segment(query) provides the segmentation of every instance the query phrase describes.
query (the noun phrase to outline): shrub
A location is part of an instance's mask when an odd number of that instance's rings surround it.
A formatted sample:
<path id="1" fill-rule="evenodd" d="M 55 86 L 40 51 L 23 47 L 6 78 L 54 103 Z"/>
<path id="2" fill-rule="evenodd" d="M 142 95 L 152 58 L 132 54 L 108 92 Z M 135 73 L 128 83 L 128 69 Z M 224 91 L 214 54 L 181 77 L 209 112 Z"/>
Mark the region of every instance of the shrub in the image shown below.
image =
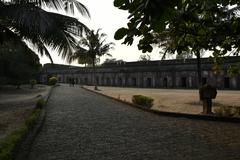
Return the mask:
<path id="1" fill-rule="evenodd" d="M 28 129 L 32 129 L 36 123 L 40 115 L 42 110 L 41 109 L 38 109 L 34 110 L 30 117 L 25 121 L 25 125 L 26 125 Z"/>
<path id="2" fill-rule="evenodd" d="M 36 86 L 37 82 L 35 79 L 31 79 L 29 82 L 32 90 L 34 87 L 35 84 Z"/>
<path id="3" fill-rule="evenodd" d="M 230 117 L 239 117 L 240 115 L 240 107 L 228 106 L 220 106 L 220 107 L 215 109 L 214 111 L 217 116 Z"/>
<path id="4" fill-rule="evenodd" d="M 240 107 L 234 107 L 233 109 L 234 117 L 240 117 Z"/>
<path id="5" fill-rule="evenodd" d="M 52 77 L 50 78 L 49 79 L 48 84 L 54 86 L 52 85 L 56 85 L 57 81 L 58 81 L 56 77 Z"/>
<path id="6" fill-rule="evenodd" d="M 150 97 L 145 96 L 141 95 L 133 95 L 132 100 L 133 103 L 139 105 L 145 106 L 146 107 L 150 107 L 148 108 L 152 107 L 153 103 L 154 100 Z"/>
<path id="7" fill-rule="evenodd" d="M 45 104 L 45 100 L 42 98 L 38 100 L 36 104 L 36 108 L 43 108 L 43 107 Z"/>

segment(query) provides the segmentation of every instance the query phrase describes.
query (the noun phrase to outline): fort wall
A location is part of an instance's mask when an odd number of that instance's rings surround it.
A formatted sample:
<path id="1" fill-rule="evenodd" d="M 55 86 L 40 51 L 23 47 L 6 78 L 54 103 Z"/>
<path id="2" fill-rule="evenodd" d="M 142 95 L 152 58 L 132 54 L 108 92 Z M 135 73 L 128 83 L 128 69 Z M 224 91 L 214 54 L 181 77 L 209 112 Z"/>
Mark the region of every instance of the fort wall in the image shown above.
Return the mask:
<path id="1" fill-rule="evenodd" d="M 183 59 L 179 60 L 168 60 L 158 61 L 136 62 L 121 62 L 111 63 L 105 64 L 96 68 L 96 77 L 95 75 L 96 83 L 100 86 L 108 86 L 131 87 L 156 88 L 197 88 L 198 84 L 196 59 Z M 69 78 L 74 78 L 76 83 L 86 85 L 93 85 L 93 68 L 89 67 L 78 67 L 65 65 L 49 64 L 45 64 L 41 73 L 40 80 L 42 83 L 46 83 L 48 78 L 52 76 L 57 76 L 60 83 L 68 83 Z M 226 58 L 223 69 L 220 74 L 214 74 L 212 69 L 213 65 L 210 59 L 206 58 L 201 59 L 202 63 L 202 84 L 208 84 L 212 85 L 220 89 L 240 89 L 240 77 L 238 76 L 229 77 L 227 73 L 227 68 L 231 65 L 233 65 L 240 62 L 240 57 L 231 57 Z"/>

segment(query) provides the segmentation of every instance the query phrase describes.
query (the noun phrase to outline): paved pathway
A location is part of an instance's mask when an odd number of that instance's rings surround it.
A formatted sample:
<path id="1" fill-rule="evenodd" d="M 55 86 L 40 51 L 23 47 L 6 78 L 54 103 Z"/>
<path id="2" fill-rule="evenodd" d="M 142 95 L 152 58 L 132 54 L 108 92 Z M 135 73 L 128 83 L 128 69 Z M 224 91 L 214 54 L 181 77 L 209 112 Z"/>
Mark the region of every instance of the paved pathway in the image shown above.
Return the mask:
<path id="1" fill-rule="evenodd" d="M 55 88 L 47 106 L 47 115 L 45 123 L 40 133 L 34 143 L 28 160 L 206 160 L 210 159 L 221 160 L 240 160 L 240 125 L 231 123 L 213 122 L 161 116 L 145 112 L 84 90 L 76 87 L 61 86 Z"/>

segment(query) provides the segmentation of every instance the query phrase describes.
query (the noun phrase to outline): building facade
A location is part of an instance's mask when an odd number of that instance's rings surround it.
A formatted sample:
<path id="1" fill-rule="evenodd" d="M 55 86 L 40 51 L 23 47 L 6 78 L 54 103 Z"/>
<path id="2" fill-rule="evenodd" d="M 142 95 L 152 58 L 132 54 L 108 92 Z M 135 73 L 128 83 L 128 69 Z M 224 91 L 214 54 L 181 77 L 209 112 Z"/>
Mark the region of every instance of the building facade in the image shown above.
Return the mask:
<path id="1" fill-rule="evenodd" d="M 178 60 L 166 60 L 158 61 L 136 62 L 118 62 L 105 64 L 96 68 L 96 73 L 95 77 L 96 83 L 100 86 L 109 86 L 128 87 L 151 88 L 198 88 L 197 63 L 196 59 L 180 59 Z M 57 76 L 60 83 L 68 83 L 70 78 L 74 78 L 77 84 L 89 85 L 93 85 L 93 68 L 89 67 L 79 67 L 64 65 L 50 64 L 46 64 L 43 68 L 42 72 L 40 76 L 40 81 L 45 84 L 50 76 Z M 220 74 L 216 74 L 212 71 L 213 65 L 210 59 L 206 58 L 201 58 L 202 66 L 202 84 L 208 84 L 212 85 L 220 89 L 233 89 L 240 90 L 240 77 L 238 76 L 229 77 L 227 73 L 227 68 L 231 65 L 238 64 L 236 63 L 240 62 L 240 57 L 229 57 L 225 59 L 222 72 Z"/>

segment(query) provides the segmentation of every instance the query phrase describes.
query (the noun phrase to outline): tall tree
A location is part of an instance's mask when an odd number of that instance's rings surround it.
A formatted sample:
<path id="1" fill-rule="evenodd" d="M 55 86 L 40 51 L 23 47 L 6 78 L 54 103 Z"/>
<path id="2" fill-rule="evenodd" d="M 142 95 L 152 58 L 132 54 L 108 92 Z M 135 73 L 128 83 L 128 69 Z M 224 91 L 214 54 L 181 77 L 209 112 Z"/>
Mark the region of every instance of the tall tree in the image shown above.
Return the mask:
<path id="1" fill-rule="evenodd" d="M 140 55 L 138 62 L 139 61 L 141 61 L 146 62 L 151 60 L 151 56 L 148 54 L 144 54 Z"/>
<path id="2" fill-rule="evenodd" d="M 172 42 L 176 46 L 170 46 L 180 51 L 188 49 L 188 45 L 192 45 L 194 51 L 197 45 L 201 42 L 199 47 L 202 49 L 217 50 L 222 49 L 222 54 L 229 50 L 239 49 L 238 39 L 239 33 L 239 25 L 240 17 L 239 15 L 240 1 L 234 0 L 157 0 L 146 1 L 134 0 L 114 0 L 114 5 L 120 9 L 127 10 L 130 14 L 127 28 L 120 28 L 115 34 L 115 39 L 124 39 L 123 43 L 131 45 L 135 36 L 139 36 L 140 40 L 138 46 L 143 52 L 152 51 L 152 44 L 157 43 L 154 39 L 153 33 L 168 33 Z"/>
<path id="3" fill-rule="evenodd" d="M 137 47 L 144 52 L 152 52 L 152 45 L 157 43 L 165 47 L 165 54 L 170 53 L 175 54 L 173 53 L 181 54 L 185 52 L 189 52 L 197 57 L 199 87 L 201 84 L 201 65 L 200 52 L 203 50 L 208 50 L 213 52 L 214 62 L 218 62 L 218 58 L 229 54 L 230 50 L 233 54 L 237 54 L 240 49 L 240 30 L 239 32 L 240 24 L 240 18 L 238 14 L 240 2 L 233 0 L 170 0 L 153 0 L 149 1 L 129 0 L 124 1 L 120 0 L 115 0 L 114 5 L 120 9 L 128 10 L 130 14 L 127 28 L 120 28 L 115 34 L 115 39 L 123 39 L 125 44 L 131 45 L 135 36 L 141 37 Z"/>
<path id="4" fill-rule="evenodd" d="M 63 10 L 67 13 L 75 13 L 76 11 L 80 13 L 85 17 L 89 17 L 89 13 L 86 7 L 82 4 L 76 0 L 0 0 L 0 43 L 9 40 L 9 39 L 14 40 L 27 41 L 33 44 L 35 48 L 39 51 L 40 55 L 47 55 L 52 62 L 51 56 L 47 48 L 49 47 L 58 51 L 60 55 L 64 58 L 68 55 L 72 53 L 77 44 L 75 37 L 77 36 L 81 36 L 83 30 L 88 30 L 87 27 L 76 19 L 68 16 L 46 11 L 42 8 L 50 8 L 56 11 L 60 11 Z"/>
<path id="5" fill-rule="evenodd" d="M 95 74 L 96 76 L 96 60 L 100 57 L 104 55 L 112 56 L 109 53 L 110 50 L 113 49 L 114 42 L 113 44 L 112 42 L 108 43 L 106 41 L 106 36 L 108 36 L 104 33 L 100 33 L 100 29 L 99 28 L 96 32 L 93 30 L 90 31 L 86 33 L 86 37 L 81 38 L 78 45 L 77 50 L 73 55 L 68 57 L 68 60 L 70 63 L 74 61 L 75 60 L 81 61 L 83 60 L 87 60 L 87 62 L 92 64 L 93 70 L 93 79 L 94 89 L 97 90 L 97 86 L 96 79 Z"/>
<path id="6" fill-rule="evenodd" d="M 193 58 L 193 55 L 192 54 L 188 52 L 184 52 L 184 53 L 176 55 L 176 59 L 188 59 Z"/>
<path id="7" fill-rule="evenodd" d="M 12 84 L 17 85 L 18 89 L 22 83 L 28 83 L 30 79 L 35 79 L 37 74 L 39 73 L 41 66 L 38 56 L 30 49 L 26 45 L 26 44 L 20 41 L 21 42 L 14 42 L 10 41 L 6 42 L 2 43 L 4 44 L 0 44 L 0 84 Z"/>

